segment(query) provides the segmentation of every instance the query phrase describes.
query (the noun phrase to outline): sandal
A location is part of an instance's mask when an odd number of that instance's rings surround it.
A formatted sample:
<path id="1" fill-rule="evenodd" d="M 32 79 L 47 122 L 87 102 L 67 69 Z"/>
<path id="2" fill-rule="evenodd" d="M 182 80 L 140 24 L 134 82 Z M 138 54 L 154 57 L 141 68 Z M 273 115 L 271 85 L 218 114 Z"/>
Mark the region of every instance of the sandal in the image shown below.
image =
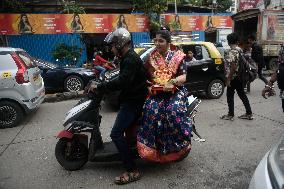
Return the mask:
<path id="1" fill-rule="evenodd" d="M 220 117 L 220 119 L 233 121 L 234 120 L 234 116 L 228 115 L 224 115 Z"/>
<path id="2" fill-rule="evenodd" d="M 115 184 L 121 185 L 128 184 L 128 183 L 133 182 L 139 180 L 141 176 L 139 172 L 137 171 L 135 172 L 126 172 L 124 173 L 120 176 L 115 178 Z"/>
<path id="3" fill-rule="evenodd" d="M 240 116 L 237 117 L 241 119 L 253 120 L 252 114 L 244 114 Z"/>

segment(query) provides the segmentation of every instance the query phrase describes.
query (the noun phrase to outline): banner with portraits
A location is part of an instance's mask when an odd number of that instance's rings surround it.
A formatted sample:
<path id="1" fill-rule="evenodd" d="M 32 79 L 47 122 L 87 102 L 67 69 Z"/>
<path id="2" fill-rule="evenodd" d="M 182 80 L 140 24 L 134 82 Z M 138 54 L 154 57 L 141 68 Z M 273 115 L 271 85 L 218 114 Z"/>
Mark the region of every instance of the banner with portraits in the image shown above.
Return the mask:
<path id="1" fill-rule="evenodd" d="M 211 28 L 232 28 L 233 22 L 230 16 L 206 15 L 180 15 L 166 14 L 161 16 L 161 21 L 163 25 L 168 26 L 170 27 L 171 31 L 186 31 L 184 32 L 191 31 L 196 31 L 200 30 L 204 31 Z"/>
<path id="2" fill-rule="evenodd" d="M 275 10 L 275 11 L 272 10 L 268 10 L 263 13 L 263 20 L 264 18 L 262 25 L 263 23 L 262 30 L 262 39 L 269 41 L 283 41 L 284 39 L 284 11 L 279 11 Z"/>
<path id="3" fill-rule="evenodd" d="M 108 33 L 119 27 L 123 27 L 127 29 L 131 32 L 147 32 L 149 29 L 149 21 L 148 17 L 143 15 L 123 14 L 75 14 L 77 15 L 69 14 L 0 14 L 0 34 L 5 35 L 33 34 L 49 34 L 72 33 Z"/>

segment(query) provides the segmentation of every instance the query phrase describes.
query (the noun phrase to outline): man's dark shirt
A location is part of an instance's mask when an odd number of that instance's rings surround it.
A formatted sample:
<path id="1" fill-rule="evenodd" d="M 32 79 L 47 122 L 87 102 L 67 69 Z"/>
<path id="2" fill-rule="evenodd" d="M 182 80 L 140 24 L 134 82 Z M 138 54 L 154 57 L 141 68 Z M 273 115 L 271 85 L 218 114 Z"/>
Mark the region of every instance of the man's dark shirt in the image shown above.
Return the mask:
<path id="1" fill-rule="evenodd" d="M 257 63 L 259 67 L 263 67 L 264 65 L 263 49 L 262 48 L 257 42 L 254 42 L 252 45 L 251 58 Z"/>
<path id="2" fill-rule="evenodd" d="M 120 102 L 140 103 L 145 101 L 148 91 L 146 83 L 147 78 L 146 77 L 146 72 L 142 61 L 138 55 L 131 49 L 123 56 L 121 61 L 120 64 L 120 72 L 119 76 L 115 79 L 108 82 L 104 82 L 98 85 L 98 90 L 107 91 L 114 91 L 121 90 L 120 97 Z"/>

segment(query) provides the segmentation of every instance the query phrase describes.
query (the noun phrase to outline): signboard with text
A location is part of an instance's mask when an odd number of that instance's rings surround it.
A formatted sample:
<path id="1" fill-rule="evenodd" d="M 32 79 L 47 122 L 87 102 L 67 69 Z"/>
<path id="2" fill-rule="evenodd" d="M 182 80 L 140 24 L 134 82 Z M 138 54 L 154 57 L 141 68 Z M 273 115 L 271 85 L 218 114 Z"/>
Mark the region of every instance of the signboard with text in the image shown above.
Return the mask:
<path id="1" fill-rule="evenodd" d="M 196 15 L 198 16 L 192 15 L 166 15 L 162 15 L 164 22 L 163 24 L 168 25 L 172 31 L 189 31 L 206 30 L 210 28 L 232 28 L 232 20 L 230 16 L 224 16 L 204 15 Z"/>
<path id="2" fill-rule="evenodd" d="M 258 3 L 259 3 L 260 0 L 239 0 L 239 4 L 238 11 L 243 11 L 241 10 L 256 8 Z"/>
<path id="3" fill-rule="evenodd" d="M 149 30 L 149 20 L 147 16 L 141 15 L 134 15 L 126 14 L 122 15 L 116 14 L 81 14 L 77 15 L 69 14 L 0 14 L 0 34 L 5 35 L 32 34 L 49 34 L 72 33 L 106 33 L 110 32 L 119 27 L 123 27 L 127 29 L 131 32 L 144 32 Z"/>

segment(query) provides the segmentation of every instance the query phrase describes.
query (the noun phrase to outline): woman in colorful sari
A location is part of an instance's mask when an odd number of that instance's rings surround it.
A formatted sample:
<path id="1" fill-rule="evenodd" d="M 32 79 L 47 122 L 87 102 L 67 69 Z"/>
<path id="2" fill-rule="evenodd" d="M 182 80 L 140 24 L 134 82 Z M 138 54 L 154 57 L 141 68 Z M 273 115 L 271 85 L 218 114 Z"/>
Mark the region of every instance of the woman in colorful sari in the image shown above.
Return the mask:
<path id="1" fill-rule="evenodd" d="M 184 60 L 185 54 L 180 51 L 172 51 L 169 49 L 171 40 L 170 32 L 166 30 L 161 30 L 156 33 L 155 44 L 156 48 L 151 52 L 145 63 L 145 67 L 149 75 L 150 88 L 159 86 L 163 86 L 163 91 L 154 94 L 150 92 L 150 96 L 145 102 L 141 124 L 141 127 L 138 132 L 137 141 L 138 152 L 141 158 L 151 161 L 163 163 L 179 160 L 187 156 L 191 148 L 191 137 L 192 123 L 187 113 L 187 111 L 189 104 L 187 100 L 187 91 L 183 84 L 186 80 L 186 65 Z"/>

